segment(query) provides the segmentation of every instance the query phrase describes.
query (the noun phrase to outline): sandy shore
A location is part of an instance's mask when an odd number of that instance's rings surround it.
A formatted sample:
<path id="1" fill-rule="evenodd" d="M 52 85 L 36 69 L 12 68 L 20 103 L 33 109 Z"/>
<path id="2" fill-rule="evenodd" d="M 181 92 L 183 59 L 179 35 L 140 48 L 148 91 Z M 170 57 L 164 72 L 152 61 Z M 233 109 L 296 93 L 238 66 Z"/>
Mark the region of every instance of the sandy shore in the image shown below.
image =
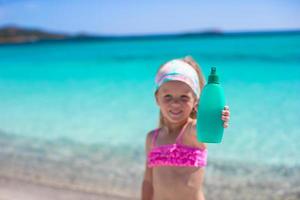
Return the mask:
<path id="1" fill-rule="evenodd" d="M 129 197 L 122 194 L 113 193 L 109 190 L 106 191 L 96 190 L 91 187 L 83 187 L 71 185 L 63 185 L 58 183 L 44 182 L 45 183 L 28 180 L 24 180 L 17 178 L 13 178 L 4 176 L 0 176 L 0 200 L 83 200 L 129 200 L 135 200 L 139 199 L 138 193 L 140 192 L 132 188 L 132 193 L 136 195 Z M 290 183 L 288 182 L 284 182 L 271 178 L 267 180 L 263 181 L 250 180 L 249 178 L 245 178 L 227 176 L 219 175 L 211 177 L 206 177 L 204 185 L 204 191 L 207 200 L 221 199 L 224 200 L 300 200 L 300 189 L 299 182 Z M 299 179 L 296 176 L 295 179 Z"/>
<path id="2" fill-rule="evenodd" d="M 84 200 L 108 200 L 106 199 L 113 200 L 124 200 L 135 199 L 133 198 L 128 198 L 115 195 L 108 194 L 104 194 L 88 191 L 77 189 L 65 188 L 35 183 L 33 182 L 5 177 L 0 177 L 0 200 Z"/>
<path id="3" fill-rule="evenodd" d="M 19 178 L 0 175 L 0 200 L 82 200 L 80 199 L 89 200 L 128 200 L 130 199 L 135 200 L 139 199 L 139 195 L 140 191 L 137 185 L 131 187 L 131 192 L 127 194 L 119 188 L 117 193 L 112 183 L 108 182 L 104 183 L 100 180 L 97 186 L 82 182 L 84 183 L 82 185 L 74 184 L 66 184 L 59 181 L 55 182 L 49 181 L 45 181 L 45 175 L 43 180 L 36 180 L 36 178 L 31 180 L 27 177 Z M 204 186 L 205 195 L 207 200 L 213 199 L 232 200 L 300 200 L 300 191 L 299 176 L 295 176 L 289 180 L 282 180 L 276 176 L 272 177 L 269 176 L 258 180 L 246 176 L 242 177 L 237 174 L 236 176 L 226 175 L 221 173 L 214 175 L 208 174 L 205 179 Z M 108 186 L 104 189 L 100 189 L 104 184 Z M 54 177 L 48 177 L 51 181 Z"/>

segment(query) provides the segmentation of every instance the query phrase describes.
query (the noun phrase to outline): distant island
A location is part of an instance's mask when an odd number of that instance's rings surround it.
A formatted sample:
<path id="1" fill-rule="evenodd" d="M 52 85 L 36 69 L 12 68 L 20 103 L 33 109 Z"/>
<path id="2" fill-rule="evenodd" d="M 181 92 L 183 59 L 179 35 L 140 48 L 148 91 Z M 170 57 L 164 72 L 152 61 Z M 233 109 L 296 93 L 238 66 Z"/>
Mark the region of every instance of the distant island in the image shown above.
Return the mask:
<path id="1" fill-rule="evenodd" d="M 41 41 L 74 40 L 111 40 L 144 39 L 156 39 L 160 38 L 183 37 L 187 37 L 196 36 L 203 35 L 201 36 L 210 35 L 222 35 L 222 32 L 217 30 L 211 31 L 207 31 L 191 33 L 169 34 L 142 35 L 123 36 L 109 35 L 98 35 L 80 34 L 74 35 L 57 33 L 53 33 L 37 29 L 22 28 L 15 26 L 7 26 L 0 28 L 0 44 L 9 44 L 28 43 L 32 43 Z"/>
<path id="2" fill-rule="evenodd" d="M 29 29 L 21 28 L 13 26 L 6 26 L 1 28 L 0 29 L 0 44 L 11 43 L 17 43 L 34 42 L 44 40 L 60 40 L 68 38 L 68 35 L 52 33 L 50 33 L 43 31 L 35 29 Z"/>
<path id="3" fill-rule="evenodd" d="M 207 37 L 230 36 L 244 36 L 263 35 L 286 34 L 299 34 L 300 30 L 282 31 L 278 31 L 244 32 L 237 32 L 225 33 L 220 30 L 211 30 L 205 31 L 180 33 L 168 34 L 140 35 L 124 36 L 110 36 L 82 34 L 73 35 L 67 34 L 58 33 L 54 33 L 37 29 L 23 28 L 16 26 L 6 26 L 1 28 L 0 29 L 0 44 L 10 44 L 31 43 L 43 41 L 53 41 L 86 40 L 101 40 L 105 41 L 110 40 L 130 40 L 158 39 L 171 38 L 194 37 Z"/>

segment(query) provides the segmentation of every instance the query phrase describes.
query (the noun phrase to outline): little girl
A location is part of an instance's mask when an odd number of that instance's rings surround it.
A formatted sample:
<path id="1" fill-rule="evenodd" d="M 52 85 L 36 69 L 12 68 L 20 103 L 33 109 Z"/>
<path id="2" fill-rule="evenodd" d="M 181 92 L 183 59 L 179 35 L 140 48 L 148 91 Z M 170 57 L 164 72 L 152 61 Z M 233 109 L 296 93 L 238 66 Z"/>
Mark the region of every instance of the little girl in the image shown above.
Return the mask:
<path id="1" fill-rule="evenodd" d="M 203 190 L 202 185 L 204 177 L 204 170 L 207 160 L 207 149 L 205 144 L 197 141 L 196 134 L 196 123 L 197 107 L 201 91 L 205 84 L 205 80 L 200 68 L 196 62 L 190 57 L 172 60 L 162 65 L 158 71 L 155 81 L 157 88 L 155 94 L 157 104 L 160 108 L 160 121 L 159 128 L 149 132 L 147 135 L 145 147 L 147 159 L 146 160 L 146 166 L 142 188 L 142 200 L 204 200 Z M 228 127 L 229 115 L 229 109 L 227 105 L 220 114 L 220 118 L 224 121 L 224 128 Z"/>

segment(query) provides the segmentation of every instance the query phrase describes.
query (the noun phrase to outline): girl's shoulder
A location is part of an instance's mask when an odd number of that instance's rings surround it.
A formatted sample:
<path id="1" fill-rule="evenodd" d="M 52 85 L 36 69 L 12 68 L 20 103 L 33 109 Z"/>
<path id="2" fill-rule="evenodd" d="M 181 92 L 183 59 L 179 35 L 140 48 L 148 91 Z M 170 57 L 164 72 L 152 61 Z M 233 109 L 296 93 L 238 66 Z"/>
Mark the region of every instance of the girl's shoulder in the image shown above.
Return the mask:
<path id="1" fill-rule="evenodd" d="M 160 128 L 156 128 L 152 130 L 150 130 L 147 134 L 147 139 L 149 137 L 153 137 L 157 131 L 160 131 Z"/>
<path id="2" fill-rule="evenodd" d="M 157 131 L 160 131 L 160 128 L 156 128 L 156 129 L 151 130 L 147 133 L 146 140 L 147 142 L 151 143 L 154 136 Z"/>
<path id="3" fill-rule="evenodd" d="M 160 128 L 155 128 L 157 129 L 154 129 L 148 132 L 146 138 L 146 145 L 145 143 L 146 147 L 146 151 L 149 152 L 150 148 L 151 149 L 153 145 L 153 140 L 154 136 L 157 131 L 160 131 Z"/>
<path id="4" fill-rule="evenodd" d="M 192 128 L 191 133 L 194 140 L 195 142 L 196 140 L 197 145 L 196 143 L 197 147 L 198 147 L 206 149 L 207 147 L 207 145 L 206 144 L 199 141 L 198 142 L 197 135 L 197 121 L 198 120 L 194 119 L 189 123 L 193 123 L 191 125 Z"/>

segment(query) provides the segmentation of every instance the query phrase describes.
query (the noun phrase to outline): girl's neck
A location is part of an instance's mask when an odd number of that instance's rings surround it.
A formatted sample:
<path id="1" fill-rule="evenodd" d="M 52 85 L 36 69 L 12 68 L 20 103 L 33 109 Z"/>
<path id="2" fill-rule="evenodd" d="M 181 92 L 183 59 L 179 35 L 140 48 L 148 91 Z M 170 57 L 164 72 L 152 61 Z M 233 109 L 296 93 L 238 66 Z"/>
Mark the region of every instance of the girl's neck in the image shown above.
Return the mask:
<path id="1" fill-rule="evenodd" d="M 164 121 L 165 126 L 168 130 L 168 133 L 171 134 L 179 134 L 179 133 L 182 129 L 185 124 L 190 120 L 188 119 L 184 121 L 179 123 L 171 123 L 167 121 Z"/>

